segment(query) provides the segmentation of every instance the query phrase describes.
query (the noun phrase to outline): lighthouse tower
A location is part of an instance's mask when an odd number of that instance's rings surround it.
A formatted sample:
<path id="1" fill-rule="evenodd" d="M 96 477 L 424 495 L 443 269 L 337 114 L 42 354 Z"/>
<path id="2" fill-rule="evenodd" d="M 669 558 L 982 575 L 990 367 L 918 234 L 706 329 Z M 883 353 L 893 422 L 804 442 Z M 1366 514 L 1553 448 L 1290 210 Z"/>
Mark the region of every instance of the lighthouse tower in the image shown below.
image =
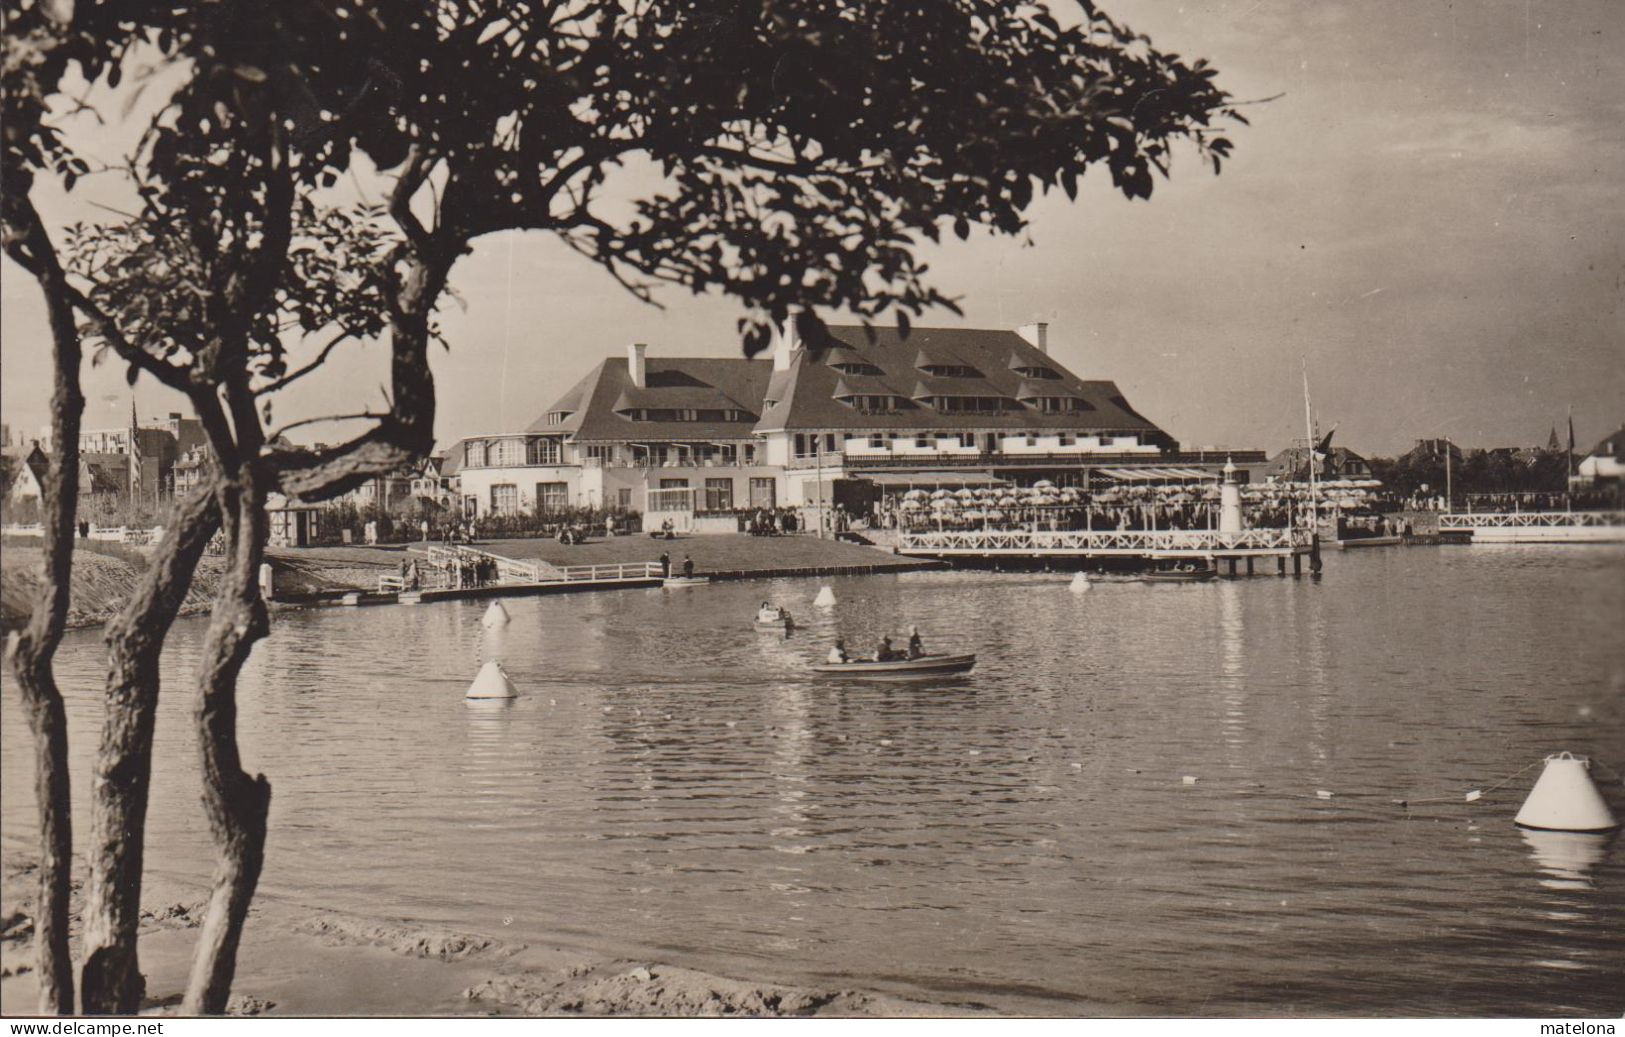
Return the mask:
<path id="1" fill-rule="evenodd" d="M 1244 529 L 1242 513 L 1240 489 L 1235 477 L 1236 469 L 1232 460 L 1227 458 L 1227 462 L 1223 470 L 1223 481 L 1221 485 L 1219 525 L 1219 532 L 1240 532 Z"/>

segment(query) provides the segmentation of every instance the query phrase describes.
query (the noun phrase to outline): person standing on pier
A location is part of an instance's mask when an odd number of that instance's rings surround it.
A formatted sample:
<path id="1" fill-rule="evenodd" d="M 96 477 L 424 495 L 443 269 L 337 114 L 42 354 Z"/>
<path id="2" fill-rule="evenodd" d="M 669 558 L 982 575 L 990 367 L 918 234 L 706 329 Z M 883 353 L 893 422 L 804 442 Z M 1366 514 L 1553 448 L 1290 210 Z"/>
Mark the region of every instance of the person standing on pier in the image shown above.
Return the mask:
<path id="1" fill-rule="evenodd" d="M 691 578 L 693 575 L 694 565 L 691 558 L 685 554 L 682 564 L 682 571 L 684 578 Z"/>
<path id="2" fill-rule="evenodd" d="M 659 562 L 662 568 L 663 577 L 669 577 L 671 574 L 671 559 L 669 553 L 663 552 L 659 558 Z"/>

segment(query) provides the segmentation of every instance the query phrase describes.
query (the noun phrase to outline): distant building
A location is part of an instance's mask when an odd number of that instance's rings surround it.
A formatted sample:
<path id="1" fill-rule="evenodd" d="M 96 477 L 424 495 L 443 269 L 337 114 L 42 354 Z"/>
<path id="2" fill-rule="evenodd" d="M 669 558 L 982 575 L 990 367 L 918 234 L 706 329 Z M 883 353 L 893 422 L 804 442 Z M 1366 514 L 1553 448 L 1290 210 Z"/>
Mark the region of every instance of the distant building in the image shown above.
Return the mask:
<path id="1" fill-rule="evenodd" d="M 173 492 L 178 497 L 188 496 L 203 483 L 209 461 L 209 448 L 198 444 L 183 452 L 174 464 L 172 471 Z"/>
<path id="2" fill-rule="evenodd" d="M 1416 462 L 1435 459 L 1442 461 L 1448 452 L 1453 465 L 1460 463 L 1464 457 L 1462 449 L 1448 439 L 1436 438 L 1432 439 L 1418 439 L 1414 447 L 1398 459 L 1401 462 Z"/>
<path id="3" fill-rule="evenodd" d="M 1625 477 L 1625 425 L 1597 444 L 1579 463 L 1577 473 L 1579 480 L 1592 483 L 1617 482 Z"/>
<path id="4" fill-rule="evenodd" d="M 1346 447 L 1332 446 L 1327 457 L 1317 464 L 1316 479 L 1368 479 L 1373 476 L 1367 459 Z M 1303 482 L 1309 479 L 1309 450 L 1303 446 L 1293 446 L 1285 449 L 1272 457 L 1258 474 L 1267 480 L 1289 482 Z"/>

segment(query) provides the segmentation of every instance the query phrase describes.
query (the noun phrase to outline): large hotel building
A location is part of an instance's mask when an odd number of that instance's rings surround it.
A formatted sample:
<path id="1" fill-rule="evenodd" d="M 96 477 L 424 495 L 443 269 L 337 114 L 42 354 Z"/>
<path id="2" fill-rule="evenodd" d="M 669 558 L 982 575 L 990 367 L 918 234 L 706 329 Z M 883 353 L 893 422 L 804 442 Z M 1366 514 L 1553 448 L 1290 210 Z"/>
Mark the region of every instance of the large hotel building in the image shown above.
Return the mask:
<path id="1" fill-rule="evenodd" d="M 579 506 L 703 513 L 839 502 L 856 511 L 888 490 L 995 483 L 1094 486 L 1124 482 L 1199 479 L 1219 470 L 1229 456 L 1239 464 L 1263 461 L 1259 451 L 1183 452 L 1169 435 L 1133 408 L 1113 381 L 1082 379 L 1059 364 L 1049 352 L 1046 324 L 1030 324 L 1016 330 L 916 328 L 905 338 L 894 329 L 833 326 L 815 343 L 781 332 L 768 359 L 660 358 L 639 344 L 601 363 L 523 431 L 470 437 L 456 443 L 445 458 L 444 473 L 456 475 L 465 516 Z"/>

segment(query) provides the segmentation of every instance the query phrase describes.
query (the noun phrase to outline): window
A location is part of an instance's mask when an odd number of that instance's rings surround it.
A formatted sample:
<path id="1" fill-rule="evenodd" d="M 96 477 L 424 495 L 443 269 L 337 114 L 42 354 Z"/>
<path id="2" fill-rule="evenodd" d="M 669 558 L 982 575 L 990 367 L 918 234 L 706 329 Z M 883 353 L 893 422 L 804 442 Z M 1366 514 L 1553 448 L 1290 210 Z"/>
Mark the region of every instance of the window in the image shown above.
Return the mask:
<path id="1" fill-rule="evenodd" d="M 686 478 L 660 478 L 659 483 L 659 489 L 686 489 L 689 485 L 689 480 Z"/>
<path id="2" fill-rule="evenodd" d="M 1021 376 L 1033 379 L 1050 380 L 1059 380 L 1061 376 L 1051 368 L 1039 366 L 1020 366 L 1012 368 Z"/>
<path id="3" fill-rule="evenodd" d="M 744 446 L 744 452 L 743 459 L 745 464 L 750 464 L 754 463 L 756 449 L 754 444 L 748 444 Z"/>
<path id="4" fill-rule="evenodd" d="M 841 402 L 862 413 L 890 412 L 897 409 L 895 396 L 866 394 L 839 398 Z"/>
<path id="5" fill-rule="evenodd" d="M 568 483 L 563 482 L 538 482 L 536 486 L 536 505 L 538 512 L 543 513 L 565 510 L 569 505 Z"/>
<path id="6" fill-rule="evenodd" d="M 960 433 L 958 438 L 960 446 L 966 448 L 975 448 L 975 433 Z"/>
<path id="7" fill-rule="evenodd" d="M 606 463 L 611 462 L 614 458 L 614 446 L 609 444 L 588 444 L 587 449 L 587 456 L 590 460 L 594 460 Z"/>
<path id="8" fill-rule="evenodd" d="M 770 477 L 752 477 L 750 481 L 750 506 L 754 508 L 761 508 L 772 509 L 775 505 L 775 480 Z"/>
<path id="9" fill-rule="evenodd" d="M 466 463 L 468 467 L 485 467 L 487 459 L 487 444 L 483 441 L 473 441 L 466 444 L 465 449 Z"/>
<path id="10" fill-rule="evenodd" d="M 880 376 L 885 373 L 875 365 L 863 362 L 852 362 L 848 361 L 828 365 L 843 374 L 854 375 Z"/>
<path id="11" fill-rule="evenodd" d="M 526 452 L 526 463 L 533 465 L 556 465 L 561 463 L 562 457 L 561 440 L 550 438 L 540 438 L 528 441 Z"/>
<path id="12" fill-rule="evenodd" d="M 995 413 L 1005 410 L 1007 401 L 1002 397 L 968 396 L 938 396 L 929 400 L 938 410 L 947 413 Z"/>
<path id="13" fill-rule="evenodd" d="M 915 447 L 923 449 L 936 446 L 934 438 L 924 434 L 920 434 L 915 436 Z"/>
<path id="14" fill-rule="evenodd" d="M 933 376 L 942 377 L 969 378 L 980 377 L 980 371 L 968 365 L 937 365 L 933 364 L 921 368 L 927 373 Z"/>
<path id="15" fill-rule="evenodd" d="M 563 423 L 573 412 L 563 410 L 550 412 L 546 416 L 546 423 L 552 425 L 558 425 Z"/>
<path id="16" fill-rule="evenodd" d="M 629 488 L 621 488 L 617 490 L 617 502 L 619 509 L 624 511 L 630 510 L 632 506 L 632 490 Z"/>
<path id="17" fill-rule="evenodd" d="M 1077 441 L 1077 437 L 1073 434 L 1069 433 L 1061 433 L 1059 437 L 1059 446 L 1068 447 L 1076 445 Z"/>
<path id="18" fill-rule="evenodd" d="M 526 445 L 524 440 L 516 439 L 504 439 L 491 442 L 488 446 L 488 464 L 493 467 L 506 467 L 526 464 Z"/>
<path id="19" fill-rule="evenodd" d="M 878 434 L 874 434 L 869 437 L 868 442 L 869 447 L 873 449 L 883 449 L 886 445 L 886 441 L 884 437 Z"/>
<path id="20" fill-rule="evenodd" d="M 490 509 L 493 514 L 502 515 L 516 514 L 519 510 L 517 485 L 511 484 L 496 484 L 491 487 L 491 498 Z"/>
<path id="21" fill-rule="evenodd" d="M 706 478 L 705 483 L 705 510 L 712 511 L 730 511 L 733 507 L 733 480 L 729 478 Z"/>

